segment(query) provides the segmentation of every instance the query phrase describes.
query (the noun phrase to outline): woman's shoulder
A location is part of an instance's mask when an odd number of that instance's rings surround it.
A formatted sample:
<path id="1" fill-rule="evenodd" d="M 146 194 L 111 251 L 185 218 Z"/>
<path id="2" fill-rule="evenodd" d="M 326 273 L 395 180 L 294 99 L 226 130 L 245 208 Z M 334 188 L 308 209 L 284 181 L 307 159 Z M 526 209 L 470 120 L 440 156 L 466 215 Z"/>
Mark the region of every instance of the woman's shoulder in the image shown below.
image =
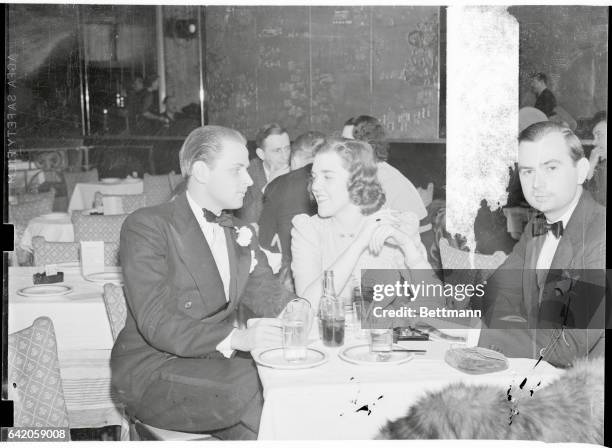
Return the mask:
<path id="1" fill-rule="evenodd" d="M 306 214 L 298 214 L 292 219 L 292 223 L 294 228 L 303 229 L 310 229 L 308 228 L 317 229 L 322 228 L 326 226 L 326 220 L 321 218 L 317 215 L 310 216 Z"/>

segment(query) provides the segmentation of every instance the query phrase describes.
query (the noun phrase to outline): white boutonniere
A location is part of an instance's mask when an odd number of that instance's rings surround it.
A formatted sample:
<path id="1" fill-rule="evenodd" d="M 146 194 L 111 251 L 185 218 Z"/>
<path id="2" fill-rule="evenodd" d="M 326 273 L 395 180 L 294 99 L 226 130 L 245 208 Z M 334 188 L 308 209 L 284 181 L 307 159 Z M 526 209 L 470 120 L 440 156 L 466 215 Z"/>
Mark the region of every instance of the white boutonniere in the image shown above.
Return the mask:
<path id="1" fill-rule="evenodd" d="M 258 263 L 257 264 L 257 259 L 254 250 L 251 250 L 251 262 L 249 270 L 249 274 L 251 274 L 254 270 Z"/>
<path id="2" fill-rule="evenodd" d="M 237 235 L 236 240 L 237 244 L 243 247 L 246 247 L 250 245 L 253 236 L 253 232 L 250 228 L 246 226 L 243 226 L 239 228 L 236 228 Z"/>

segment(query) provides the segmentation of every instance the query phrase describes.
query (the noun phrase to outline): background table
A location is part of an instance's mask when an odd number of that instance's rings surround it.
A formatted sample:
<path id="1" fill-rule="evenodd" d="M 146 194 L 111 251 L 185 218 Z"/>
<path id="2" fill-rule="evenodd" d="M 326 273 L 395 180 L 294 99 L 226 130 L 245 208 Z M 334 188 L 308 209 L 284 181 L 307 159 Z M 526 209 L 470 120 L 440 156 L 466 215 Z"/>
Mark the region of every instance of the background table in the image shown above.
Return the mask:
<path id="1" fill-rule="evenodd" d="M 18 289 L 33 285 L 32 274 L 36 271 L 36 267 L 9 267 L 8 304 L 8 333 L 15 332 L 31 325 L 34 319 L 40 316 L 49 316 L 53 322 L 56 334 L 60 369 L 71 428 L 90 428 L 111 425 L 120 425 L 127 429 L 127 424 L 121 411 L 121 405 L 111 391 L 110 355 L 113 344 L 110 328 L 102 297 L 103 285 L 86 281 L 80 274 L 80 268 L 60 268 L 64 273 L 65 284 L 73 287 L 74 292 L 64 296 L 41 298 L 24 297 L 17 294 Z"/>
<path id="2" fill-rule="evenodd" d="M 74 241 L 74 230 L 69 213 L 51 213 L 53 214 L 43 215 L 30 220 L 25 230 L 20 243 L 21 248 L 32 253 L 32 238 L 39 235 L 44 237 L 46 241 L 55 242 L 70 242 Z"/>
<path id="3" fill-rule="evenodd" d="M 540 380 L 545 384 L 558 376 L 562 371 L 542 362 L 534 371 L 535 359 L 510 359 L 510 368 L 506 371 L 482 375 L 465 374 L 449 366 L 444 360 L 444 354 L 450 345 L 445 342 L 402 342 L 410 348 L 426 348 L 426 355 L 415 355 L 414 359 L 398 366 L 370 366 L 350 364 L 340 359 L 337 353 L 342 349 L 324 347 L 319 340 L 311 346 L 327 351 L 330 360 L 325 364 L 311 369 L 297 370 L 279 370 L 257 366 L 264 390 L 264 402 L 258 438 L 262 440 L 308 440 L 312 439 L 351 440 L 373 439 L 386 421 L 404 416 L 411 405 L 427 392 L 441 389 L 449 384 L 461 381 L 467 384 L 491 384 L 506 388 L 515 381 L 517 386 L 525 375 L 529 377 L 529 385 Z M 351 340 L 348 344 L 366 343 L 366 340 Z M 367 404 L 369 412 L 358 410 Z"/>
<path id="4" fill-rule="evenodd" d="M 143 181 L 140 179 L 134 179 L 128 180 L 124 179 L 114 183 L 105 183 L 101 182 L 89 183 L 77 183 L 69 202 L 68 211 L 91 209 L 93 202 L 95 193 L 99 191 L 103 194 L 114 195 L 120 195 L 143 194 Z"/>

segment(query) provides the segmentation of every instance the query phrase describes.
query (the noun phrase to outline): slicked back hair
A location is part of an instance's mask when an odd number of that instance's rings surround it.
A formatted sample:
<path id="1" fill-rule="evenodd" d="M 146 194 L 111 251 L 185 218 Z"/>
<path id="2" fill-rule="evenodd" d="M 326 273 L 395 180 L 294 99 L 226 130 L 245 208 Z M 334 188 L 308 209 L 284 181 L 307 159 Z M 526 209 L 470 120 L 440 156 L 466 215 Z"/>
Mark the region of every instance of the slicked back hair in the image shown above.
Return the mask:
<path id="1" fill-rule="evenodd" d="M 246 140 L 240 132 L 226 127 L 212 125 L 195 128 L 188 136 L 183 144 L 179 153 L 179 159 L 182 176 L 186 178 L 190 177 L 193 164 L 197 161 L 204 161 L 208 166 L 213 167 L 216 159 L 222 150 L 225 141 L 234 141 L 246 146 Z"/>
<path id="2" fill-rule="evenodd" d="M 582 144 L 576 135 L 566 126 L 550 121 L 544 121 L 542 122 L 534 123 L 522 131 L 519 135 L 519 144 L 522 142 L 536 142 L 548 135 L 555 132 L 560 134 L 563 136 L 574 164 L 584 157 L 584 150 Z"/>
<path id="3" fill-rule="evenodd" d="M 309 131 L 300 135 L 292 142 L 290 158 L 293 159 L 294 156 L 298 154 L 307 158 L 311 159 L 314 157 L 314 153 L 317 147 L 324 143 L 325 139 L 325 135 L 323 133 L 316 131 Z"/>

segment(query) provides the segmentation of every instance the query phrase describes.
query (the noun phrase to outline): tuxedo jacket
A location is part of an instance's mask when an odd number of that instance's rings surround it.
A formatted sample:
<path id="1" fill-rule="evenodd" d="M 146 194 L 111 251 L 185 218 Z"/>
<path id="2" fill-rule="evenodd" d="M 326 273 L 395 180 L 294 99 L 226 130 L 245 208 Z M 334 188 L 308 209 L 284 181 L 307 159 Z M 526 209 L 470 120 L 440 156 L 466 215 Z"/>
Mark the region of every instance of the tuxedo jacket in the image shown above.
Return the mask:
<path id="1" fill-rule="evenodd" d="M 566 367 L 572 364 L 576 358 L 603 354 L 605 309 L 604 291 L 605 279 L 605 208 L 595 202 L 590 193 L 584 190 L 559 242 L 549 270 L 539 275 L 535 270 L 541 244 L 546 235 L 534 236 L 532 225 L 535 218 L 528 223 L 522 236 L 505 262 L 488 280 L 483 304 L 484 320 L 488 328 L 482 330 L 479 345 L 485 347 L 494 346 L 508 356 L 539 358 L 541 353 L 550 364 Z M 562 303 L 566 303 L 567 297 L 573 297 L 570 309 L 580 323 L 574 322 L 575 328 L 567 327 L 555 343 L 551 343 L 567 319 Z M 508 316 L 523 318 L 524 323 L 508 324 Z M 590 325 L 585 325 L 584 318 L 580 313 L 593 316 Z"/>
<path id="2" fill-rule="evenodd" d="M 235 211 L 235 215 L 245 222 L 250 223 L 258 222 L 262 212 L 263 204 L 263 189 L 266 185 L 268 181 L 265 172 L 262 160 L 258 156 L 250 161 L 249 167 L 247 169 L 248 172 L 253 181 L 252 185 L 248 187 L 244 200 L 243 207 Z"/>
<path id="3" fill-rule="evenodd" d="M 226 300 L 222 280 L 208 244 L 186 198 L 186 193 L 181 193 L 174 201 L 136 211 L 124 221 L 120 239 L 120 256 L 125 282 L 124 288 L 128 309 L 126 324 L 116 340 L 111 357 L 112 381 L 122 400 L 129 403 L 139 400 L 149 384 L 158 377 L 165 361 L 175 358 L 203 358 L 202 371 L 197 374 L 212 381 L 226 380 L 206 371 L 206 358 L 224 358 L 215 348 L 233 329 L 235 312 L 239 304 L 244 304 L 257 316 L 276 317 L 292 297 L 273 276 L 265 255 L 259 248 L 254 233 L 250 245 L 242 247 L 236 241 L 236 229 L 224 227 L 229 258 L 231 276 L 228 303 Z M 236 219 L 236 227 L 241 225 Z"/>
<path id="4" fill-rule="evenodd" d="M 280 176 L 273 180 L 266 188 L 263 200 L 263 210 L 259 219 L 259 241 L 262 247 L 273 251 L 272 240 L 276 234 L 280 241 L 284 263 L 290 263 L 291 257 L 291 233 L 293 217 L 300 214 L 314 215 L 317 211 L 316 201 L 312 200 L 308 188 L 312 165 L 311 163 L 301 168 Z"/>

